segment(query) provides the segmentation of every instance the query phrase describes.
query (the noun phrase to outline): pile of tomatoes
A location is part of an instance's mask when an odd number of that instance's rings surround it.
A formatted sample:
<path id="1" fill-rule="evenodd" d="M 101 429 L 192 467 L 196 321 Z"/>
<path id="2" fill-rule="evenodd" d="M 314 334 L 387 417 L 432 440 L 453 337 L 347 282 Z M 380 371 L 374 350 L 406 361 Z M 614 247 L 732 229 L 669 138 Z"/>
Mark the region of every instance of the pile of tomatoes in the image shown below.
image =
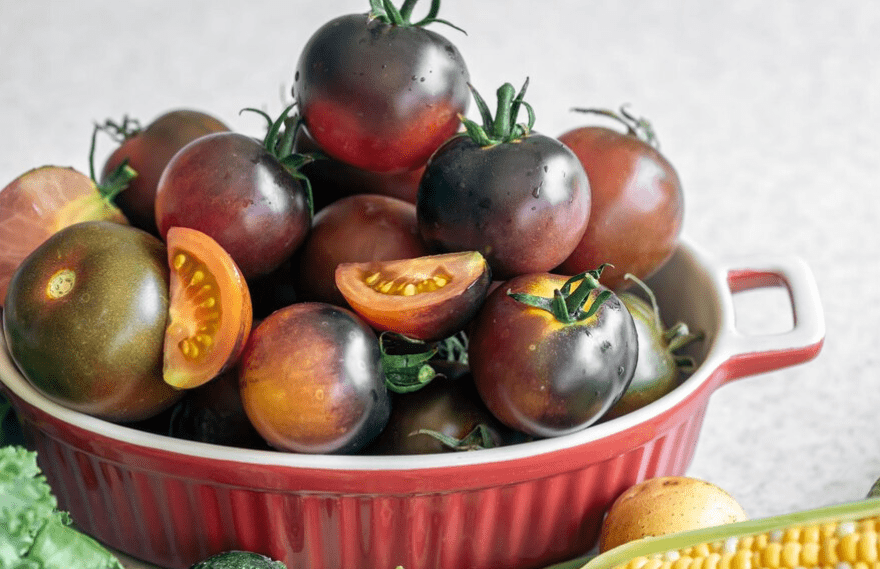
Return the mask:
<path id="1" fill-rule="evenodd" d="M 670 259 L 684 215 L 682 193 L 676 171 L 657 149 L 648 123 L 626 112 L 583 110 L 613 117 L 622 127 L 580 126 L 556 138 L 534 131 L 536 113 L 527 100 L 527 86 L 501 85 L 493 108 L 472 86 L 464 59 L 450 39 L 425 27 L 451 24 L 438 18 L 439 0 L 433 0 L 424 20 L 411 22 L 413 0 L 398 9 L 390 1 L 371 0 L 369 13 L 343 15 L 318 28 L 303 49 L 292 83 L 293 103 L 276 118 L 261 112 L 267 125 L 263 140 L 232 131 L 209 113 L 172 109 L 144 127 L 130 120 L 96 126 L 95 134 L 112 133 L 120 143 L 96 175 L 50 166 L 27 171 L 0 192 L 0 230 L 7 254 L 0 261 L 4 329 L 8 350 L 25 377 L 52 400 L 94 416 L 209 442 L 313 453 L 410 453 L 470 449 L 571 433 L 646 403 L 674 387 L 684 363 L 673 352 L 696 336 L 680 325 L 667 334 L 643 281 Z M 481 121 L 465 118 L 473 103 Z"/>

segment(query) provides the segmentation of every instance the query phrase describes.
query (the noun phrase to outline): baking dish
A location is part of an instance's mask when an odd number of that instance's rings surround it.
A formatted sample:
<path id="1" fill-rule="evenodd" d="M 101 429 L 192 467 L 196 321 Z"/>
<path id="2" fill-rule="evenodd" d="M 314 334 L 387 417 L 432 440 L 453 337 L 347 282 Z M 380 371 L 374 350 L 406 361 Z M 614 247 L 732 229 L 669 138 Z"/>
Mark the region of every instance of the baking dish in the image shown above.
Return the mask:
<path id="1" fill-rule="evenodd" d="M 524 569 L 540 567 L 588 552 L 595 542 L 605 510 L 619 493 L 633 484 L 650 477 L 685 473 L 692 459 L 710 396 L 728 381 L 806 362 L 819 354 L 824 340 L 824 319 L 816 285 L 809 267 L 797 256 L 751 256 L 730 260 L 716 260 L 685 239 L 665 267 L 648 282 L 657 295 L 666 324 L 681 320 L 706 337 L 686 348 L 700 365 L 676 390 L 644 408 L 570 435 L 478 451 L 415 456 L 362 456 L 306 455 L 242 449 L 178 440 L 107 422 L 60 407 L 39 394 L 20 376 L 5 350 L 0 355 L 0 378 L 62 506 L 82 529 L 124 553 L 167 568 L 183 568 L 220 550 L 247 549 L 285 561 L 289 568 Z M 735 326 L 734 294 L 746 290 L 779 286 L 787 290 L 794 324 L 789 331 L 746 335 Z"/>

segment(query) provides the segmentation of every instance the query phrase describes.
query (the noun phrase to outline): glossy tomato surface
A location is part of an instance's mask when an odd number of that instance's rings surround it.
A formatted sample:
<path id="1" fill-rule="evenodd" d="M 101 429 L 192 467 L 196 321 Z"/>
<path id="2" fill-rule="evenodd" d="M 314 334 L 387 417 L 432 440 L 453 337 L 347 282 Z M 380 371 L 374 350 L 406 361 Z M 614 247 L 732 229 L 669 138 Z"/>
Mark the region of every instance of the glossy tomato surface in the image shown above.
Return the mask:
<path id="1" fill-rule="evenodd" d="M 135 421 L 147 418 L 172 405 L 182 394 L 162 380 L 162 350 L 168 311 L 169 275 L 164 244 L 152 235 L 132 227 L 104 221 L 93 221 L 73 225 L 54 234 L 24 261 L 10 283 L 2 320 L 10 354 L 26 378 L 50 399 L 72 409 L 113 421 Z"/>
<path id="2" fill-rule="evenodd" d="M 228 132 L 204 136 L 192 142 L 175 155 L 163 173 L 157 189 L 156 204 L 156 219 L 160 233 L 164 237 L 171 226 L 191 227 L 211 236 L 230 254 L 247 279 L 262 277 L 277 269 L 303 242 L 311 224 L 311 213 L 308 206 L 307 194 L 302 182 L 291 174 L 260 142 L 243 134 Z"/>
<path id="3" fill-rule="evenodd" d="M 343 263 L 336 268 L 336 284 L 348 304 L 376 330 L 394 332 L 412 338 L 428 342 L 444 339 L 462 330 L 473 318 L 484 301 L 491 283 L 490 270 L 483 256 L 474 250 L 383 262 Z"/>
<path id="4" fill-rule="evenodd" d="M 568 278 L 549 274 L 530 274 L 514 278 L 495 289 L 486 301 L 470 329 L 469 362 L 477 389 L 490 411 L 509 427 L 537 437 L 557 436 L 578 431 L 598 421 L 624 393 L 634 374 L 638 352 L 638 341 L 632 317 L 616 295 L 611 295 L 591 317 L 571 323 L 561 322 L 549 311 L 527 305 L 513 298 L 509 292 L 552 298 Z M 589 308 L 604 286 L 593 290 L 584 307 Z"/>
<path id="5" fill-rule="evenodd" d="M 340 263 L 355 262 L 382 261 L 419 257 L 428 254 L 428 250 L 421 238 L 418 229 L 415 204 L 395 198 L 373 194 L 359 194 L 340 199 L 317 212 L 313 221 L 312 228 L 298 254 L 299 264 L 299 289 L 302 299 L 330 302 L 342 306 L 348 305 L 334 282 L 336 268 Z"/>
<path id="6" fill-rule="evenodd" d="M 486 257 L 495 279 L 505 279 L 522 274 L 548 271 L 566 259 L 581 239 L 588 223 L 591 203 L 589 182 L 578 158 L 559 141 L 533 132 L 515 142 L 482 147 L 468 136 L 457 136 L 442 146 L 430 160 L 420 184 L 417 200 L 417 214 L 421 234 L 430 248 L 441 252 L 468 250 L 478 251 Z"/>
<path id="7" fill-rule="evenodd" d="M 682 227 L 684 211 L 684 198 L 679 177 L 671 164 L 656 148 L 638 136 L 599 126 L 575 128 L 559 137 L 578 157 L 587 172 L 593 199 L 590 222 L 580 242 L 571 254 L 559 267 L 558 272 L 573 275 L 606 263 L 613 265 L 603 272 L 603 283 L 614 290 L 629 285 L 623 276 L 629 272 L 641 279 L 649 277 L 671 257 Z"/>
<path id="8" fill-rule="evenodd" d="M 215 240 L 198 230 L 182 227 L 171 227 L 167 233 L 167 256 L 170 269 L 170 308 L 164 348 L 164 380 L 172 386 L 183 389 L 193 388 L 208 382 L 235 365 L 251 330 L 253 319 L 253 312 L 249 288 L 240 270 L 230 256 Z"/>
<path id="9" fill-rule="evenodd" d="M 307 42 L 299 58 L 294 79 L 293 92 L 308 131 L 320 147 L 333 158 L 365 170 L 380 172 L 412 170 L 421 167 L 440 144 L 459 130 L 461 115 L 465 115 L 469 102 L 468 73 L 464 60 L 455 45 L 439 34 L 421 27 L 392 25 L 366 14 L 340 16 L 320 27 Z"/>
<path id="10" fill-rule="evenodd" d="M 361 449 L 379 434 L 386 424 L 390 413 L 390 398 L 385 385 L 378 337 L 360 318 L 347 309 L 323 303 L 303 302 L 280 309 L 270 315 L 255 328 L 240 360 L 239 381 L 243 406 L 254 427 L 269 444 L 276 449 L 304 453 L 350 453 Z"/>
<path id="11" fill-rule="evenodd" d="M 167 112 L 156 118 L 143 129 L 138 129 L 128 134 L 106 160 L 101 173 L 101 179 L 105 181 L 115 169 L 125 161 L 137 172 L 137 177 L 130 182 L 127 189 L 119 194 L 115 201 L 128 218 L 131 224 L 154 234 L 158 234 L 155 218 L 155 205 L 156 189 L 163 170 L 176 152 L 192 141 L 205 135 L 229 130 L 227 126 L 218 119 L 204 112 L 190 109 L 175 109 Z"/>
<path id="12" fill-rule="evenodd" d="M 24 172 L 0 191 L 0 306 L 4 301 L 8 284 L 13 274 L 25 257 L 50 236 L 61 229 L 82 221 L 106 220 L 124 224 L 129 223 L 120 209 L 102 195 L 92 179 L 73 168 L 56 166 L 45 166 Z"/>

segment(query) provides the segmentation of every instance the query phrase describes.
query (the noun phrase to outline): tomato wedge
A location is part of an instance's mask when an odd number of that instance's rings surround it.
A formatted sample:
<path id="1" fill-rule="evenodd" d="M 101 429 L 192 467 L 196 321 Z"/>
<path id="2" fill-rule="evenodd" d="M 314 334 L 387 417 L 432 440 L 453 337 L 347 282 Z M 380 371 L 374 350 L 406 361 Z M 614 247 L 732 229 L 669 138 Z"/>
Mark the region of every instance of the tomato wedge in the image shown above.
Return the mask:
<path id="1" fill-rule="evenodd" d="M 253 322 L 251 297 L 248 286 L 240 270 L 231 257 L 213 238 L 196 229 L 181 227 L 171 227 L 166 236 L 170 274 L 170 297 L 169 316 L 164 345 L 164 380 L 176 388 L 187 389 L 203 385 L 236 363 L 249 336 Z"/>
<path id="2" fill-rule="evenodd" d="M 448 337 L 463 329 L 473 318 L 485 299 L 491 282 L 490 271 L 485 258 L 477 251 L 462 251 L 401 260 L 342 263 L 337 266 L 335 276 L 337 287 L 351 307 L 357 313 L 376 330 L 395 332 L 421 341 L 437 341 Z"/>

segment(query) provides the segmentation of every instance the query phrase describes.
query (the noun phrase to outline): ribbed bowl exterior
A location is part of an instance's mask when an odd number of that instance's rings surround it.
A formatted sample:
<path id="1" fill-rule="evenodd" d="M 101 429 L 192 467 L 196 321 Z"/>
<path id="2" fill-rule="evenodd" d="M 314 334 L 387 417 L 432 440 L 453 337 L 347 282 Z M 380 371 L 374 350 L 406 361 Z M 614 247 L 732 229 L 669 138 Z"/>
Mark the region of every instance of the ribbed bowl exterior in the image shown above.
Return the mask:
<path id="1" fill-rule="evenodd" d="M 602 461 L 582 466 L 583 457 L 573 459 L 573 468 L 542 477 L 527 472 L 526 480 L 461 491 L 386 493 L 351 493 L 297 491 L 296 473 L 290 473 L 290 490 L 268 489 L 255 484 L 223 484 L 203 480 L 184 469 L 177 473 L 158 472 L 149 465 L 141 468 L 130 460 L 124 465 L 100 452 L 88 452 L 83 444 L 50 434 L 32 423 L 40 419 L 26 415 L 43 470 L 59 497 L 61 507 L 69 511 L 78 526 L 114 548 L 163 567 L 184 568 L 216 552 L 232 549 L 254 550 L 284 561 L 289 568 L 330 569 L 368 568 L 443 569 L 524 569 L 543 566 L 588 552 L 596 540 L 604 510 L 619 493 L 636 482 L 654 476 L 684 473 L 692 458 L 705 411 L 704 404 L 649 442 Z M 510 479 L 523 478 L 510 471 Z"/>

